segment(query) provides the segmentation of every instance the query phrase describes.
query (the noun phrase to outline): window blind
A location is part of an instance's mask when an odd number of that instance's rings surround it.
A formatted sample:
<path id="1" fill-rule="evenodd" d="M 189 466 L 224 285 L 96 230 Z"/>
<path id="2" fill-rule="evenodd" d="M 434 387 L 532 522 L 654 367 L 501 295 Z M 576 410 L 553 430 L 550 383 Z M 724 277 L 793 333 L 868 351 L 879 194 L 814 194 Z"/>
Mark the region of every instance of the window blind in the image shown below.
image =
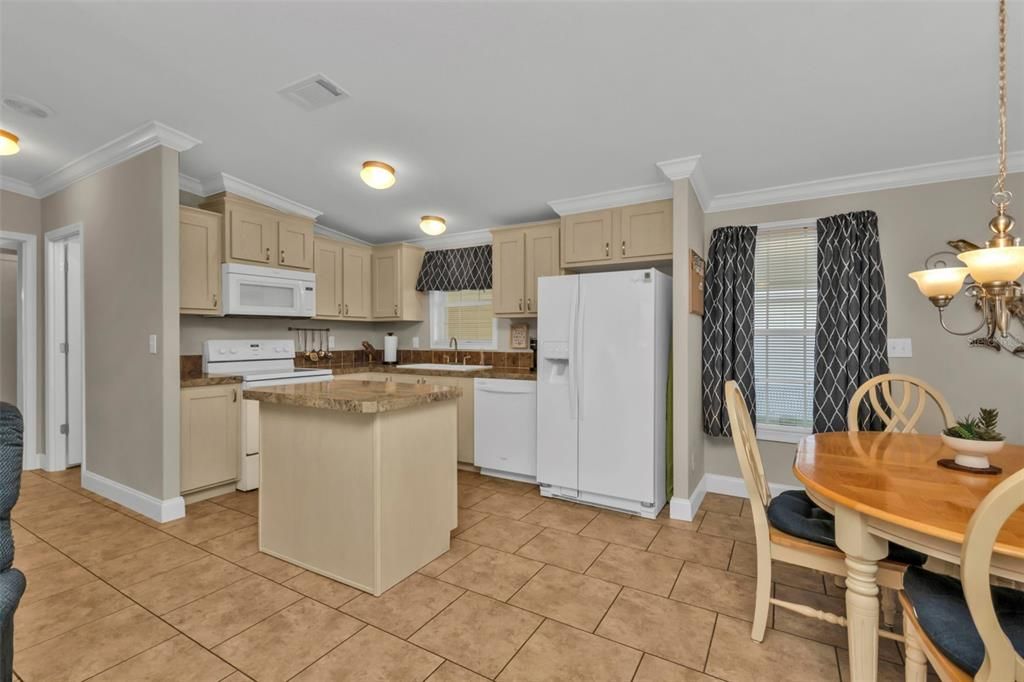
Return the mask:
<path id="1" fill-rule="evenodd" d="M 461 347 L 492 347 L 495 342 L 495 319 L 493 315 L 492 292 L 488 290 L 469 290 L 431 293 L 432 342 L 433 346 L 447 346 L 450 337 L 457 338 Z"/>
<path id="2" fill-rule="evenodd" d="M 813 422 L 814 349 L 817 297 L 816 250 L 816 233 L 814 227 L 759 231 L 755 253 L 754 331 L 754 370 L 758 425 L 797 431 L 809 431 Z"/>

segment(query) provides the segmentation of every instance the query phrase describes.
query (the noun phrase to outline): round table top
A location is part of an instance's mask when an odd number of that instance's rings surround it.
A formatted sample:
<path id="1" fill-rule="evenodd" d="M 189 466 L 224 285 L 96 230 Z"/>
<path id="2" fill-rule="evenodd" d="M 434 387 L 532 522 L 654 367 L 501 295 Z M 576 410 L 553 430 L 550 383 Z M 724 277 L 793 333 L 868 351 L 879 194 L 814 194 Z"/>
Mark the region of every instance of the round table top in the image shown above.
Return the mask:
<path id="1" fill-rule="evenodd" d="M 809 436 L 801 441 L 793 468 L 796 476 L 808 490 L 836 503 L 869 516 L 952 542 L 962 543 L 970 518 L 983 498 L 1005 478 L 1024 467 L 1024 447 L 1008 444 L 999 452 L 990 456 L 990 462 L 1004 470 L 1000 475 L 986 475 L 955 471 L 937 465 L 938 459 L 953 458 L 955 453 L 943 444 L 939 436 L 896 433 L 864 432 L 836 432 Z M 1024 510 L 1018 510 L 1004 525 L 994 549 L 996 553 L 1024 559 Z"/>

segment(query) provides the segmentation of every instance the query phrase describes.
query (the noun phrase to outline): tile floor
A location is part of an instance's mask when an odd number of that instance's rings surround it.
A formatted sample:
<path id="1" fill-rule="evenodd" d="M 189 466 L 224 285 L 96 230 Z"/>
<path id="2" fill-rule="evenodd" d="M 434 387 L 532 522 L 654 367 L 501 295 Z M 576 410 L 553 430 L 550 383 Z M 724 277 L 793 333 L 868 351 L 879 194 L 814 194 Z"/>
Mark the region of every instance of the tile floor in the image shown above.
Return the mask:
<path id="1" fill-rule="evenodd" d="M 26 472 L 20 501 L 13 511 L 17 566 L 27 574 L 29 586 L 16 616 L 15 671 L 21 680 L 379 680 L 383 681 L 564 680 L 658 682 L 712 680 L 841 680 L 846 668 L 843 630 L 779 610 L 762 645 L 750 641 L 755 565 L 749 509 L 741 499 L 708 494 L 697 521 L 646 520 L 539 497 L 537 487 L 459 472 L 460 519 L 449 551 L 377 599 L 256 551 L 257 493 L 234 493 L 188 506 L 187 518 L 161 525 L 79 488 L 77 469 L 55 474 Z M 778 595 L 841 612 L 844 604 L 832 581 L 808 570 L 782 566 L 776 573 Z M 883 640 L 881 679 L 902 679 L 901 655 L 896 646 Z"/>

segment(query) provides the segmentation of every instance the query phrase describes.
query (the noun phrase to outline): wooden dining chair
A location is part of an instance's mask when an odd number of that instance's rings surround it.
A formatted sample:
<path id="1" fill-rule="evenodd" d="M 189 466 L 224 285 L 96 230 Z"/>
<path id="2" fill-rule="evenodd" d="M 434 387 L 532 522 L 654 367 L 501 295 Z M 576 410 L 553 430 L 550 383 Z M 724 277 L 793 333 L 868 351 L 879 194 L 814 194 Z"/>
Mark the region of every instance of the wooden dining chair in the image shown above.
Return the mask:
<path id="1" fill-rule="evenodd" d="M 903 606 L 906 655 L 906 681 L 922 682 L 927 679 L 927 662 L 931 663 L 942 682 L 975 680 L 987 682 L 1021 682 L 1024 677 L 1024 591 L 991 585 L 991 564 L 993 548 L 1000 530 L 1010 516 L 1024 505 L 1024 469 L 1010 476 L 991 491 L 978 506 L 969 523 L 961 551 L 961 580 L 917 568 L 908 569 L 904 582 L 904 590 L 898 595 Z"/>
<path id="2" fill-rule="evenodd" d="M 774 605 L 807 616 L 846 627 L 846 620 L 843 616 L 827 612 L 802 604 L 772 598 L 772 561 L 780 561 L 844 578 L 847 573 L 844 553 L 836 547 L 834 517 L 820 508 L 802 491 L 786 491 L 773 498 L 764 471 L 754 429 L 746 403 L 736 382 L 728 381 L 725 388 L 725 399 L 735 447 L 744 482 L 750 499 L 755 532 L 757 568 L 755 606 L 751 638 L 759 642 L 764 640 L 770 606 Z M 881 587 L 896 590 L 902 588 L 902 577 L 908 565 L 923 565 L 926 555 L 892 544 L 889 556 L 878 564 L 877 582 Z M 897 638 L 887 631 L 878 631 L 882 637 Z"/>
<path id="3" fill-rule="evenodd" d="M 945 398 L 934 388 L 917 378 L 907 375 L 889 373 L 876 376 L 862 384 L 855 392 L 851 399 L 847 414 L 847 430 L 854 432 L 859 431 L 859 415 L 862 403 L 866 396 L 870 408 L 884 423 L 886 432 L 917 433 L 916 426 L 929 402 L 934 402 L 940 411 L 947 427 L 954 426 L 956 422 L 954 414 Z M 898 399 L 894 390 L 897 386 L 901 391 Z"/>

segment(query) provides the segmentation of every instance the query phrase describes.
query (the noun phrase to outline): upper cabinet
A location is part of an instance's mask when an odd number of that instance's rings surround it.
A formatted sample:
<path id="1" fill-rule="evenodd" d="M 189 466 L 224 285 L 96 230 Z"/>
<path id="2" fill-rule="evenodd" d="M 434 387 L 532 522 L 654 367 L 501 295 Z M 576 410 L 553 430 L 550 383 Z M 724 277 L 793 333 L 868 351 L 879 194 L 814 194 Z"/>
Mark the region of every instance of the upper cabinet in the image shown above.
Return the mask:
<path id="1" fill-rule="evenodd" d="M 416 291 L 415 287 L 423 260 L 424 250 L 407 244 L 393 244 L 373 248 L 371 257 L 372 293 L 372 318 L 377 319 L 404 321 L 420 321 L 424 320 L 425 294 Z"/>
<path id="2" fill-rule="evenodd" d="M 643 261 L 649 262 L 670 259 L 672 255 L 672 200 L 665 200 L 565 216 L 562 219 L 562 266 L 569 267 L 597 265 L 605 263 Z"/>
<path id="3" fill-rule="evenodd" d="M 559 223 L 547 222 L 501 229 L 493 231 L 493 303 L 495 315 L 509 317 L 535 317 L 537 313 L 537 278 L 560 274 L 559 255 Z"/>
<path id="4" fill-rule="evenodd" d="M 221 276 L 221 243 L 223 228 L 223 220 L 220 214 L 189 207 L 182 206 L 179 213 L 180 241 L 179 253 L 180 265 L 180 312 L 184 314 L 217 314 L 220 308 Z"/>
<path id="5" fill-rule="evenodd" d="M 342 250 L 342 319 L 365 320 L 370 319 L 372 302 L 372 252 L 370 248 L 350 245 L 345 245 Z M 414 281 L 411 286 L 416 286 Z"/>
<path id="6" fill-rule="evenodd" d="M 327 319 L 340 319 L 342 315 L 342 255 L 343 245 L 340 241 L 317 237 L 314 240 L 314 251 L 313 258 L 316 288 L 316 317 Z"/>
<path id="7" fill-rule="evenodd" d="M 285 214 L 249 200 L 226 193 L 221 193 L 206 198 L 200 207 L 222 214 L 226 223 L 224 234 L 224 261 L 305 270 L 313 270 L 314 225 L 311 219 Z"/>

